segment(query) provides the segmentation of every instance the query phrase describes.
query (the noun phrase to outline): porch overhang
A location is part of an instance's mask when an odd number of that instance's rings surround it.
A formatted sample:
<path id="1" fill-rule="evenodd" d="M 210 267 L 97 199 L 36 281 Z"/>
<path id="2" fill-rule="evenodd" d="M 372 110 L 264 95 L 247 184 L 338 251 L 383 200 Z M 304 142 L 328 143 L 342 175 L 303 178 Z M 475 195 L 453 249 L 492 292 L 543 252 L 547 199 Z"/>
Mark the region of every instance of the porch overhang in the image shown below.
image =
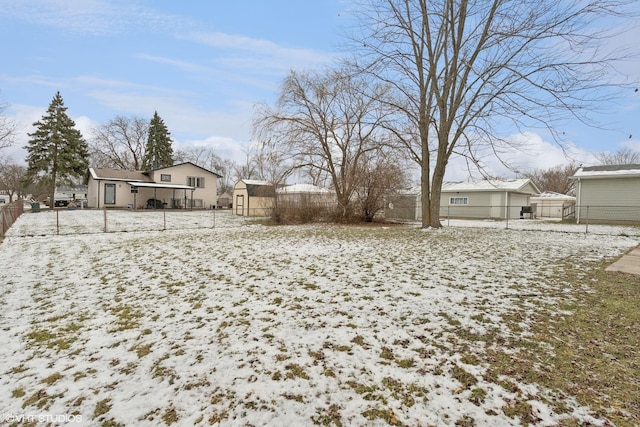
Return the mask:
<path id="1" fill-rule="evenodd" d="M 184 185 L 173 184 L 163 183 L 145 182 L 127 181 L 127 183 L 133 187 L 150 188 L 178 189 L 181 190 L 195 190 L 196 187 Z"/>

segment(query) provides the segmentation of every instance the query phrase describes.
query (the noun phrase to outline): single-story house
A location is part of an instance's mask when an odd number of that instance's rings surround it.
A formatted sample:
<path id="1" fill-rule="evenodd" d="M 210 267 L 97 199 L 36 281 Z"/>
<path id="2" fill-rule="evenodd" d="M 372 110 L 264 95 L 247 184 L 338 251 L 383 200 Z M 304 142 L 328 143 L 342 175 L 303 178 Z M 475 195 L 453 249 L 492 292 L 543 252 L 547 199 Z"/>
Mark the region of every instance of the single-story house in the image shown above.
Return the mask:
<path id="1" fill-rule="evenodd" d="M 244 179 L 237 182 L 234 187 L 233 196 L 233 206 L 232 210 L 233 214 L 243 216 L 270 216 L 275 205 L 275 187 L 272 183 L 265 181 Z"/>
<path id="2" fill-rule="evenodd" d="M 232 207 L 232 203 L 233 197 L 228 191 L 224 191 L 219 197 L 218 195 L 217 204 L 217 208 L 224 209 L 228 209 Z"/>
<path id="3" fill-rule="evenodd" d="M 576 218 L 578 223 L 592 220 L 599 221 L 640 221 L 640 164 L 630 164 L 626 165 L 608 165 L 585 167 L 580 167 L 571 178 L 576 180 Z"/>
<path id="4" fill-rule="evenodd" d="M 484 180 L 460 182 L 445 182 L 442 186 L 440 202 L 440 217 L 445 218 L 512 219 L 522 218 L 523 208 L 530 209 L 530 199 L 532 195 L 540 193 L 540 191 L 530 179 L 509 179 L 507 180 Z M 420 187 L 415 187 L 402 194 L 398 194 L 388 197 L 385 210 L 385 216 L 389 219 L 401 219 L 420 220 L 422 216 Z"/>
<path id="5" fill-rule="evenodd" d="M 536 217 L 545 218 L 573 218 L 575 211 L 576 197 L 550 191 L 547 191 L 530 197 L 531 206 L 534 210 Z"/>
<path id="6" fill-rule="evenodd" d="M 216 205 L 217 179 L 221 176 L 189 162 L 185 162 L 171 166 L 148 171 L 136 171 L 100 168 L 89 168 L 86 176 L 87 190 L 87 205 L 91 208 L 128 208 L 132 209 L 145 208 L 212 208 Z"/>

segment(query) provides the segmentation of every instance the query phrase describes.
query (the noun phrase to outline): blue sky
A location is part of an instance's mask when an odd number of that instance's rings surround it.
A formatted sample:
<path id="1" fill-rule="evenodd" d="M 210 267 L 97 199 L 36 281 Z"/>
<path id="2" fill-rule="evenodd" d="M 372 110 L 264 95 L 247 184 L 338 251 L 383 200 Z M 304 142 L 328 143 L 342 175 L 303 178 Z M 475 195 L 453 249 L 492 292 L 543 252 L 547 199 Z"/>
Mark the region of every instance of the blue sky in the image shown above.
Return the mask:
<path id="1" fill-rule="evenodd" d="M 221 156 L 240 161 L 243 147 L 251 143 L 251 121 L 255 102 L 274 101 L 281 81 L 290 69 L 310 69 L 329 63 L 337 56 L 340 27 L 346 24 L 348 0 L 247 0 L 225 1 L 117 0 L 0 0 L 0 59 L 0 102 L 10 104 L 6 113 L 19 123 L 21 131 L 16 145 L 9 153 L 16 162 L 23 162 L 25 144 L 33 122 L 41 118 L 56 91 L 61 91 L 70 115 L 87 138 L 90 129 L 119 115 L 150 118 L 156 109 L 168 127 L 178 148 L 190 145 L 213 146 Z M 593 151 L 614 151 L 624 146 L 640 150 L 640 95 L 631 91 L 628 97 L 620 100 L 619 107 L 597 118 L 610 124 L 611 131 L 598 131 L 577 123 L 567 125 L 567 132 L 580 160 L 588 163 Z M 564 161 L 561 150 L 546 139 L 546 135 L 530 132 L 532 153 L 512 155 L 526 169 L 553 166 Z M 633 80 L 640 78 L 640 61 L 628 63 L 623 71 Z M 640 31 L 634 31 L 615 43 L 640 39 Z"/>

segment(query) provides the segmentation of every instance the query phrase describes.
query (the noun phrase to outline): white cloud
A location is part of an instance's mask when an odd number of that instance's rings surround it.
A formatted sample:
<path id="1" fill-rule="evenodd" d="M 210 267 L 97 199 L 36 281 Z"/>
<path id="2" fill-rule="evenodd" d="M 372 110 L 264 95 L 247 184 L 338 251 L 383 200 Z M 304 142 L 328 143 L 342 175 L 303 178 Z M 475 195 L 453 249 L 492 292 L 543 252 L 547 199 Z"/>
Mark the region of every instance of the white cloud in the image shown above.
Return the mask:
<path id="1" fill-rule="evenodd" d="M 254 67 L 258 66 L 262 67 L 285 69 L 297 68 L 301 66 L 305 67 L 316 66 L 329 63 L 332 59 L 331 55 L 309 49 L 292 48 L 282 46 L 267 40 L 251 38 L 244 36 L 213 32 L 205 33 L 201 32 L 188 34 L 184 38 L 213 47 L 233 51 L 234 57 L 223 59 L 227 65 L 241 66 L 245 68 L 250 65 Z M 249 55 L 238 54 L 239 51 Z"/>
<path id="2" fill-rule="evenodd" d="M 182 30 L 193 29 L 195 23 L 178 16 L 159 13 L 153 9 L 139 6 L 129 1 L 77 0 L 23 0 L 19 1 L 5 0 L 0 3 L 0 14 L 5 15 L 31 23 L 58 28 L 68 32 L 87 34 L 97 36 L 108 35 L 126 32 L 158 32 L 167 31 L 177 33 Z"/>
<path id="3" fill-rule="evenodd" d="M 243 150 L 246 144 L 245 142 L 237 141 L 232 138 L 221 136 L 209 136 L 202 139 L 190 139 L 182 141 L 176 140 L 174 147 L 175 150 L 181 150 L 192 147 L 205 147 L 213 149 L 216 155 L 217 155 L 224 159 L 229 159 L 236 162 L 240 162 L 244 160 L 245 156 Z"/>
<path id="4" fill-rule="evenodd" d="M 481 161 L 484 167 L 484 173 L 493 176 L 508 178 L 513 178 L 525 173 L 547 169 L 560 165 L 567 165 L 573 162 L 586 165 L 596 163 L 593 154 L 580 148 L 572 143 L 568 143 L 563 147 L 555 143 L 546 141 L 538 134 L 533 132 L 511 135 L 508 139 L 514 147 L 517 146 L 522 148 L 501 152 L 500 158 L 486 150 L 485 154 L 481 156 Z M 451 159 L 447 169 L 446 179 L 452 181 L 462 181 L 467 180 L 472 176 L 479 179 L 482 175 L 474 165 L 467 164 L 465 159 L 458 156 Z"/>

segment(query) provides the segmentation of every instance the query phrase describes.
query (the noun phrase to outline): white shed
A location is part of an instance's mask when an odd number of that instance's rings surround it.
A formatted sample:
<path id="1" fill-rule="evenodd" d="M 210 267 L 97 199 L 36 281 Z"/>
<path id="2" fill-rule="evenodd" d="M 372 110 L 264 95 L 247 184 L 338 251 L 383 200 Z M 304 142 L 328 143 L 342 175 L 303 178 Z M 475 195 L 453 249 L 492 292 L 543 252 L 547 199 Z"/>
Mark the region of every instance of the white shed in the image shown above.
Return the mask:
<path id="1" fill-rule="evenodd" d="M 558 218 L 573 217 L 575 211 L 576 197 L 554 192 L 549 191 L 531 196 L 531 206 L 535 208 L 536 217 L 543 218 Z"/>

